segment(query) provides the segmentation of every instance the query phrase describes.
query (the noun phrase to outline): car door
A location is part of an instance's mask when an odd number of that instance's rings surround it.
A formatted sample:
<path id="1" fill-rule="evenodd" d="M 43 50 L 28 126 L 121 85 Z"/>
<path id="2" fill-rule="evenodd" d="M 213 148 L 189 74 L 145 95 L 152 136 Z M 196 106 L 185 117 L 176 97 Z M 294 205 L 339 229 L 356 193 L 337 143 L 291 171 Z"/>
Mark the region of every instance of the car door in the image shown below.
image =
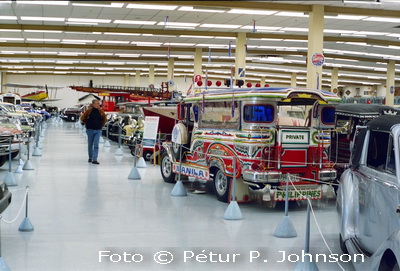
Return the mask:
<path id="1" fill-rule="evenodd" d="M 399 226 L 399 220 L 396 214 L 396 210 L 399 204 L 398 189 L 398 181 L 396 175 L 396 163 L 395 154 L 396 150 L 393 138 L 392 134 L 386 131 L 369 131 L 365 162 L 357 173 L 359 184 L 358 191 L 359 189 L 359 212 L 356 236 L 359 242 L 366 251 L 373 253 Z"/>

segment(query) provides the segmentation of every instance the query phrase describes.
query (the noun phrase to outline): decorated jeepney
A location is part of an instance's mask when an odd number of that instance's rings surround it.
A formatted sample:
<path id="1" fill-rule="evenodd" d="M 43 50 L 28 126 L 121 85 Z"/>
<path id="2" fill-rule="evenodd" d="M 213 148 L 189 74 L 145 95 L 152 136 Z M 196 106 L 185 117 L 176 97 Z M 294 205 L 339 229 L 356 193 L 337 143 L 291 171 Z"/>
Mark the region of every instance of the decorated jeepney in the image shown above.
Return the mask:
<path id="1" fill-rule="evenodd" d="M 174 126 L 172 133 L 172 142 L 163 143 L 164 151 L 161 161 L 161 172 L 165 182 L 174 182 L 179 171 L 191 180 L 213 181 L 217 200 L 229 201 L 232 176 L 236 173 L 236 196 L 238 202 L 250 201 L 250 190 L 261 193 L 264 201 L 276 202 L 285 200 L 286 173 L 290 173 L 292 177 L 288 195 L 290 200 L 301 200 L 303 195 L 308 195 L 312 199 L 320 199 L 322 195 L 322 187 L 320 181 L 331 182 L 336 179 L 336 172 L 329 158 L 330 133 L 335 127 L 335 109 L 333 105 L 341 100 L 334 94 L 326 91 L 296 88 L 243 88 L 201 92 L 185 98 L 178 108 L 179 123 Z M 179 153 L 182 144 L 182 154 Z"/>

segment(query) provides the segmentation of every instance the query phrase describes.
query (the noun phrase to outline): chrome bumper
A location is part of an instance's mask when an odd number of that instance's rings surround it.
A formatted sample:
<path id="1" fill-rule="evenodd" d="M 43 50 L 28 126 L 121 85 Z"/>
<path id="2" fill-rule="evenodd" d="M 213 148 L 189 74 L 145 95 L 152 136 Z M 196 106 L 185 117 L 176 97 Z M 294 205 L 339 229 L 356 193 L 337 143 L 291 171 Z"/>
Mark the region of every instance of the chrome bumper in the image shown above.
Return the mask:
<path id="1" fill-rule="evenodd" d="M 247 169 L 242 171 L 243 179 L 246 181 L 254 182 L 259 183 L 280 183 L 282 174 L 281 172 L 273 171 L 258 171 Z"/>

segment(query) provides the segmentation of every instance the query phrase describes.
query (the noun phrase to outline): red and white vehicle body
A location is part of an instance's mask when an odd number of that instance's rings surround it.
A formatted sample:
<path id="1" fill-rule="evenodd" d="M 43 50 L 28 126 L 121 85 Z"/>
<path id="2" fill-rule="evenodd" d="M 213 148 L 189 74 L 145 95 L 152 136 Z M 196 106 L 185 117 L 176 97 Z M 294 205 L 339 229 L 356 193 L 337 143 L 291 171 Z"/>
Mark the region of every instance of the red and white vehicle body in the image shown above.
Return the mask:
<path id="1" fill-rule="evenodd" d="M 222 201 L 228 201 L 234 169 L 236 170 L 237 202 L 245 202 L 250 200 L 249 188 L 263 193 L 263 200 L 275 202 L 285 200 L 285 174 L 290 173 L 297 177 L 292 179 L 297 191 L 290 185 L 289 200 L 301 200 L 305 194 L 314 199 L 322 198 L 322 189 L 318 181 L 334 181 L 337 173 L 328 159 L 327 150 L 330 143 L 330 133 L 335 127 L 335 110 L 331 103 L 337 103 L 341 99 L 332 93 L 318 90 L 291 88 L 247 88 L 204 92 L 185 98 L 178 111 L 181 120 L 173 129 L 171 143 L 163 143 L 165 150 L 161 162 L 161 172 L 165 182 L 173 182 L 178 172 L 195 179 L 207 181 L 213 181 L 217 198 Z M 182 161 L 180 161 L 179 148 L 183 144 Z"/>

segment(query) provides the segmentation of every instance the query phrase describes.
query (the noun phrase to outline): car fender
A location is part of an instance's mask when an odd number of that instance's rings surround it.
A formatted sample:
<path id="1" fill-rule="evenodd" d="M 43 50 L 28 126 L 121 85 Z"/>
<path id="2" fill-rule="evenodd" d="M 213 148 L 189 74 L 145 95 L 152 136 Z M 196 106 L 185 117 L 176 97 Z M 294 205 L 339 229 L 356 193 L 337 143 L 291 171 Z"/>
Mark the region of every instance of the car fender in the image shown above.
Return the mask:
<path id="1" fill-rule="evenodd" d="M 341 215 L 341 235 L 344 241 L 348 239 L 356 237 L 356 228 L 358 209 L 358 180 L 354 173 L 352 169 L 347 169 L 342 175 L 340 179 L 340 188 L 338 200 L 338 209 Z"/>
<path id="2" fill-rule="evenodd" d="M 355 263 L 354 265 L 357 271 L 358 270 L 379 270 L 379 267 L 383 256 L 384 256 L 385 252 L 389 250 L 395 255 L 397 261 L 400 265 L 400 228 L 394 232 L 390 235 L 388 239 L 380 245 L 378 249 L 369 257 L 363 262 Z"/>
<path id="3" fill-rule="evenodd" d="M 176 160 L 173 154 L 172 148 L 172 144 L 170 143 L 164 142 L 162 143 L 163 151 L 165 151 L 167 153 L 170 159 L 170 161 L 175 162 L 176 162 Z"/>

